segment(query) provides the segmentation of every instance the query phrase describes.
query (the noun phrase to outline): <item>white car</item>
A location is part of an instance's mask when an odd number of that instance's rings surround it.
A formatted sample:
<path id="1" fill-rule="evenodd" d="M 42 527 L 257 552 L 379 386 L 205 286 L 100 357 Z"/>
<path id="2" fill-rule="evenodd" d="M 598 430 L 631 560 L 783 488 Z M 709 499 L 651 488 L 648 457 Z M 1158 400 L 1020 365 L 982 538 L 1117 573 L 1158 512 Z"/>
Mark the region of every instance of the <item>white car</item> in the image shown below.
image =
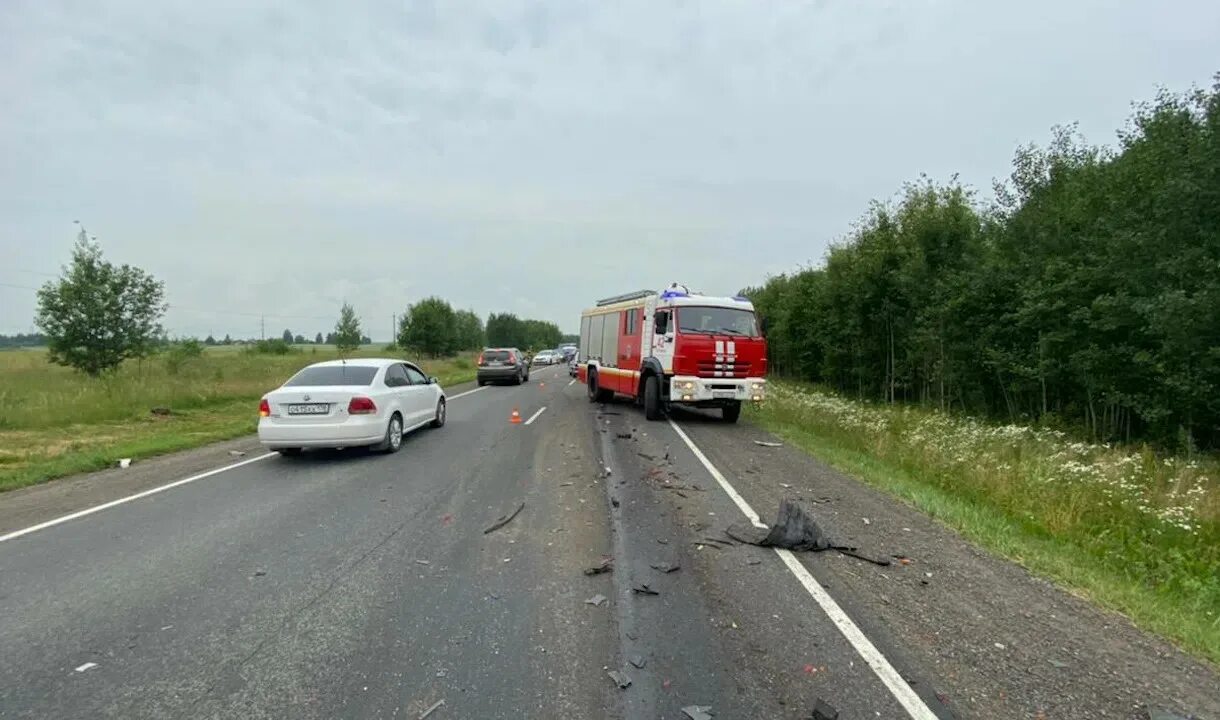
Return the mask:
<path id="1" fill-rule="evenodd" d="M 533 357 L 531 365 L 550 365 L 555 364 L 558 360 L 553 350 L 541 350 Z"/>
<path id="2" fill-rule="evenodd" d="M 260 401 L 259 439 L 263 445 L 284 455 L 295 455 L 305 448 L 373 446 L 380 451 L 392 453 L 400 449 L 404 434 L 426 425 L 442 427 L 446 418 L 446 397 L 436 378 L 430 378 L 412 363 L 391 359 L 361 359 L 319 362 L 304 368 Z"/>

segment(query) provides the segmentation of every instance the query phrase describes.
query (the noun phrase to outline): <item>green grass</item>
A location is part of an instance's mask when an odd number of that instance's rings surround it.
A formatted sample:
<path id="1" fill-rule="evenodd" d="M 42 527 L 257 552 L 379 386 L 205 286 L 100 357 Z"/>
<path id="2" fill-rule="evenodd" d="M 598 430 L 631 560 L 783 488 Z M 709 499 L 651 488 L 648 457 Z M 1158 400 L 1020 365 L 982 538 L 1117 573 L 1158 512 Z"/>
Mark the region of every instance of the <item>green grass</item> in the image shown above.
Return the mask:
<path id="1" fill-rule="evenodd" d="M 76 473 L 112 466 L 121 457 L 143 458 L 253 433 L 257 422 L 257 400 L 303 366 L 338 357 L 336 350 L 327 346 L 309 347 L 287 355 L 254 355 L 231 347 L 207 349 L 203 356 L 186 361 L 176 373 L 171 372 L 163 357 L 127 363 L 111 376 L 97 380 L 47 362 L 44 351 L 28 350 L 0 353 L 0 492 Z M 470 358 L 460 358 L 419 362 L 425 371 L 438 377 L 444 386 L 475 379 Z M 353 353 L 354 357 L 386 356 L 386 352 L 372 346 Z M 166 407 L 172 411 L 167 418 L 151 414 L 151 408 Z"/>
<path id="2" fill-rule="evenodd" d="M 1147 448 L 1127 449 L 1073 442 L 1056 433 L 987 424 L 920 410 L 854 403 L 807 387 L 781 383 L 774 398 L 751 415 L 761 425 L 822 460 L 913 505 L 979 545 L 1005 557 L 1099 605 L 1124 614 L 1137 625 L 1172 640 L 1197 656 L 1220 664 L 1220 525 L 1216 459 L 1159 457 Z"/>

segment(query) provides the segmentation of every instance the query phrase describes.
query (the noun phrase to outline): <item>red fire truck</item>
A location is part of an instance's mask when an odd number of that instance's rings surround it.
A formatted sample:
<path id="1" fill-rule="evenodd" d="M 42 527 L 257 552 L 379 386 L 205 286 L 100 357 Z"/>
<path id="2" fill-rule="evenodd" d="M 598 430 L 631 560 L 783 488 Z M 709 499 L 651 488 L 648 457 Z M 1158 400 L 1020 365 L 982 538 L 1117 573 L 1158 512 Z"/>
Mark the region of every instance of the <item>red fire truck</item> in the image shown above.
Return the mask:
<path id="1" fill-rule="evenodd" d="M 715 297 L 696 293 L 676 284 L 661 292 L 644 290 L 607 298 L 582 313 L 577 379 L 587 386 L 590 402 L 604 402 L 617 395 L 628 397 L 643 405 L 647 419 L 658 420 L 669 403 L 720 408 L 725 421 L 736 422 L 743 402 L 763 400 L 766 388 L 767 347 L 751 302 L 744 297 Z"/>

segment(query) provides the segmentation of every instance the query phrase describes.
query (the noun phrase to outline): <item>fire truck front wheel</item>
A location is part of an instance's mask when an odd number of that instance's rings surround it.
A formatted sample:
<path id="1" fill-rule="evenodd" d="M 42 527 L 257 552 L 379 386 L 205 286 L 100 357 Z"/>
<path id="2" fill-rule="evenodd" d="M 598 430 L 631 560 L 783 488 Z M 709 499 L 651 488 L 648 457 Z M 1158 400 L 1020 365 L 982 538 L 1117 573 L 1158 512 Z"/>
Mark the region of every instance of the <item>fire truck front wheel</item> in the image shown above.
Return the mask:
<path id="1" fill-rule="evenodd" d="M 732 423 L 737 422 L 741 412 L 741 401 L 734 401 L 728 404 L 727 404 L 722 407 L 722 418 L 725 422 Z"/>
<path id="2" fill-rule="evenodd" d="M 608 402 L 613 399 L 613 392 L 599 387 L 598 382 L 598 375 L 596 371 L 591 368 L 588 372 L 587 388 L 589 401 L 603 403 Z"/>
<path id="3" fill-rule="evenodd" d="M 644 412 L 646 419 L 653 421 L 662 419 L 663 414 L 660 390 L 660 384 L 656 375 L 648 375 L 645 380 L 643 391 L 643 400 Z"/>

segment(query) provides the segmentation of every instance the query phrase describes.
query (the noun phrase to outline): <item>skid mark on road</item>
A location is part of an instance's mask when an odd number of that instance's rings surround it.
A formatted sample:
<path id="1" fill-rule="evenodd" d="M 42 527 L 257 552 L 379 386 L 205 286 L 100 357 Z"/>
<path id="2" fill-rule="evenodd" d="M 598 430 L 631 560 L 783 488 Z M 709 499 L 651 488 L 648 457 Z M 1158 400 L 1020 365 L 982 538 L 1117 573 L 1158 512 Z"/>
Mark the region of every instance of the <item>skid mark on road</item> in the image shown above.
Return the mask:
<path id="1" fill-rule="evenodd" d="M 937 716 L 910 687 L 898 672 L 843 610 L 791 551 L 775 548 L 775 552 L 861 657 L 870 667 L 894 697 L 914 720 L 936 720 Z M 766 527 L 753 509 L 678 425 L 670 418 L 669 424 L 680 438 L 746 517 L 757 527 Z"/>

